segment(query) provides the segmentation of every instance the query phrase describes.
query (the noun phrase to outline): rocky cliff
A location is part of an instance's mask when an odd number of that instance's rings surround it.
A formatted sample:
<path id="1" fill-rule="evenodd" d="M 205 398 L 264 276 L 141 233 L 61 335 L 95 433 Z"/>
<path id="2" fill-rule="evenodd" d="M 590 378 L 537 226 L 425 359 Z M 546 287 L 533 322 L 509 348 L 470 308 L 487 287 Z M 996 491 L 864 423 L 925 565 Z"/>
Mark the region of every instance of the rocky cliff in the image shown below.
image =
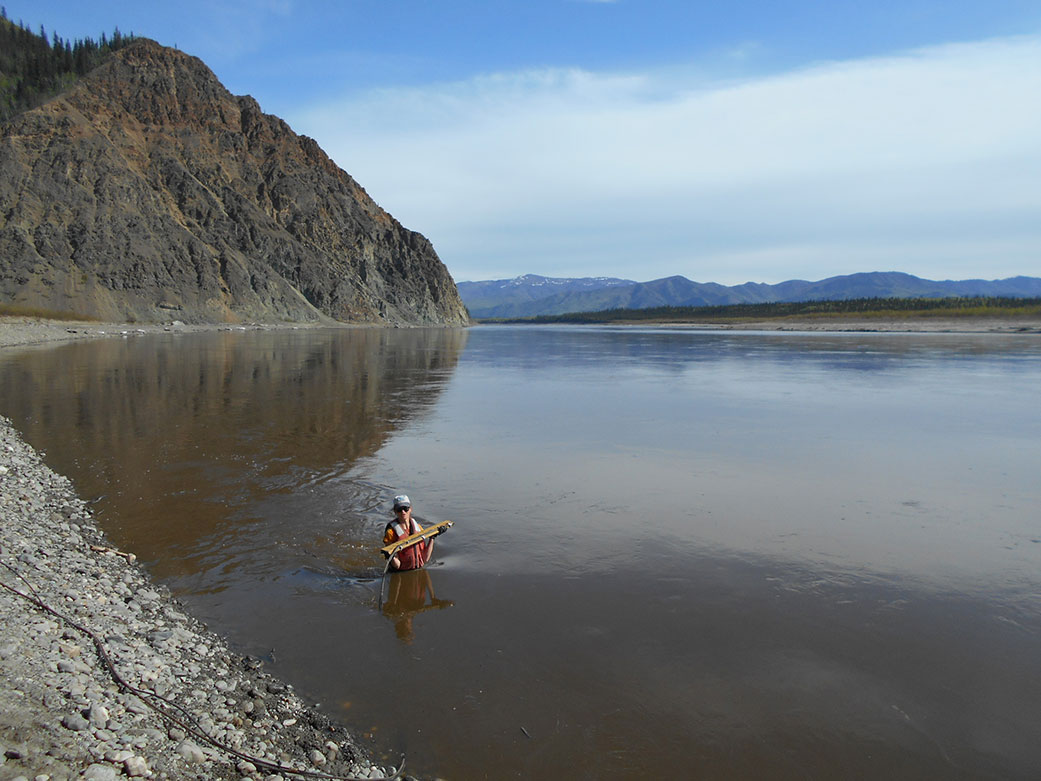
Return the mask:
<path id="1" fill-rule="evenodd" d="M 232 96 L 200 60 L 146 39 L 119 51 L 60 96 L 0 126 L 0 301 L 112 320 L 211 322 L 336 320 L 357 323 L 462 325 L 469 321 L 451 277 L 426 238 L 401 226 L 309 138 L 295 134 L 283 120 L 263 113 L 253 98 Z"/>

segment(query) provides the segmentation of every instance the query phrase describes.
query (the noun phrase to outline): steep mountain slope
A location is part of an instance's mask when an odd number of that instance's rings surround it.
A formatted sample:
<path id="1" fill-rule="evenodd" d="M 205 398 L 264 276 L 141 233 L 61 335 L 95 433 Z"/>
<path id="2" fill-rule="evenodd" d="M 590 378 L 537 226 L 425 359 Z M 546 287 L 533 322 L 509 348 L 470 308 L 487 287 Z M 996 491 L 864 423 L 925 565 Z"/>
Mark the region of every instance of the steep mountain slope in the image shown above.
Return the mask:
<path id="1" fill-rule="evenodd" d="M 143 38 L 116 53 L 56 98 L 0 126 L 0 301 L 88 315 L 107 320 L 262 321 L 338 321 L 389 324 L 466 324 L 468 318 L 451 277 L 426 238 L 401 226 L 325 155 L 314 140 L 294 133 L 281 119 L 263 113 L 253 98 L 232 96 L 200 60 Z"/>
<path id="2" fill-rule="evenodd" d="M 933 281 L 898 272 L 873 272 L 833 277 L 818 281 L 791 280 L 773 285 L 750 282 L 735 286 L 693 282 L 680 275 L 642 283 L 630 283 L 596 286 L 596 278 L 585 279 L 585 284 L 560 292 L 546 280 L 536 288 L 527 287 L 524 299 L 513 292 L 496 297 L 495 292 L 509 290 L 508 283 L 529 278 L 460 284 L 460 292 L 472 316 L 480 318 L 517 317 L 599 311 L 611 309 L 636 309 L 666 306 L 711 306 L 750 303 L 763 303 L 888 297 L 903 298 L 921 297 L 986 296 L 1030 297 L 1041 296 L 1041 278 L 1017 277 L 1001 280 Z M 482 285 L 480 299 L 471 296 L 475 285 Z M 539 296 L 536 291 L 545 291 L 545 295 Z"/>

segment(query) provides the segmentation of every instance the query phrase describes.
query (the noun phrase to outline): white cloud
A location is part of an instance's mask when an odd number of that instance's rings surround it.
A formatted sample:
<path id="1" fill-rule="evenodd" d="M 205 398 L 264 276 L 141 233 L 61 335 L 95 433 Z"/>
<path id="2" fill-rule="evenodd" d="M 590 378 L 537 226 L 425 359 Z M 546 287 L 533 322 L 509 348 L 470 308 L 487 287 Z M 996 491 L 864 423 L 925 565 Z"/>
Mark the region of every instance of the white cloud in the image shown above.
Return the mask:
<path id="1" fill-rule="evenodd" d="M 373 92 L 316 108 L 293 120 L 297 130 L 316 137 L 326 150 L 404 224 L 428 234 L 457 279 L 477 279 L 531 272 L 553 275 L 608 274 L 645 280 L 676 273 L 708 281 L 770 281 L 885 268 L 943 277 L 1041 274 L 1041 107 L 1041 37 L 1022 37 L 930 48 L 882 58 L 820 64 L 790 73 L 730 83 L 707 83 L 679 70 L 612 75 L 554 69 L 482 76 L 463 83 Z"/>

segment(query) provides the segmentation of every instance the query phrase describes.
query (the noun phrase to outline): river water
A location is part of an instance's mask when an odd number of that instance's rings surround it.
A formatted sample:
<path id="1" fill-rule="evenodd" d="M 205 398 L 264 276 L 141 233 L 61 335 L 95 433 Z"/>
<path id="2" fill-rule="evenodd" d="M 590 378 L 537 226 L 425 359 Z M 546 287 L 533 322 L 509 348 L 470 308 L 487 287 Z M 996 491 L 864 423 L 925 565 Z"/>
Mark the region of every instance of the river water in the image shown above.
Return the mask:
<path id="1" fill-rule="evenodd" d="M 466 330 L 299 330 L 144 336 L 0 353 L 0 409 L 94 505 L 112 542 L 135 553 L 192 610 L 390 758 L 406 753 L 410 772 L 454 779 L 535 778 L 1032 778 L 1041 764 L 1041 338 L 1025 335 L 739 333 L 682 329 L 481 327 Z M 380 606 L 380 540 L 393 494 L 409 492 L 421 520 L 456 522 L 438 541 L 430 570 L 389 576 Z"/>

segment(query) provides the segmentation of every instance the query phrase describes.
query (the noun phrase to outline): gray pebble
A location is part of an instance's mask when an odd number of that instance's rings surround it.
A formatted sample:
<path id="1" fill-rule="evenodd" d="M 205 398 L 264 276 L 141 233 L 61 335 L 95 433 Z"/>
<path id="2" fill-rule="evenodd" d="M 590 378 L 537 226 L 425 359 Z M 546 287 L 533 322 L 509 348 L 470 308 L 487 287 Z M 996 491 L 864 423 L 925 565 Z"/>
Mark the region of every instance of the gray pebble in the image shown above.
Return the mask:
<path id="1" fill-rule="evenodd" d="M 88 781 L 117 781 L 119 775 L 116 769 L 109 765 L 91 764 L 83 774 L 82 778 Z"/>
<path id="2" fill-rule="evenodd" d="M 204 752 L 199 746 L 192 742 L 184 739 L 177 747 L 177 753 L 188 762 L 200 763 L 204 762 L 206 758 Z"/>
<path id="3" fill-rule="evenodd" d="M 104 707 L 96 703 L 91 705 L 86 715 L 91 725 L 98 728 L 104 729 L 108 725 L 110 718 L 108 710 Z"/>
<path id="4" fill-rule="evenodd" d="M 148 775 L 150 771 L 147 763 L 145 759 L 139 756 L 132 756 L 124 761 L 124 771 L 128 777 L 140 777 Z"/>
<path id="5" fill-rule="evenodd" d="M 77 731 L 87 730 L 90 726 L 89 721 L 79 714 L 70 714 L 64 717 L 61 722 L 63 726 L 70 730 Z"/>

